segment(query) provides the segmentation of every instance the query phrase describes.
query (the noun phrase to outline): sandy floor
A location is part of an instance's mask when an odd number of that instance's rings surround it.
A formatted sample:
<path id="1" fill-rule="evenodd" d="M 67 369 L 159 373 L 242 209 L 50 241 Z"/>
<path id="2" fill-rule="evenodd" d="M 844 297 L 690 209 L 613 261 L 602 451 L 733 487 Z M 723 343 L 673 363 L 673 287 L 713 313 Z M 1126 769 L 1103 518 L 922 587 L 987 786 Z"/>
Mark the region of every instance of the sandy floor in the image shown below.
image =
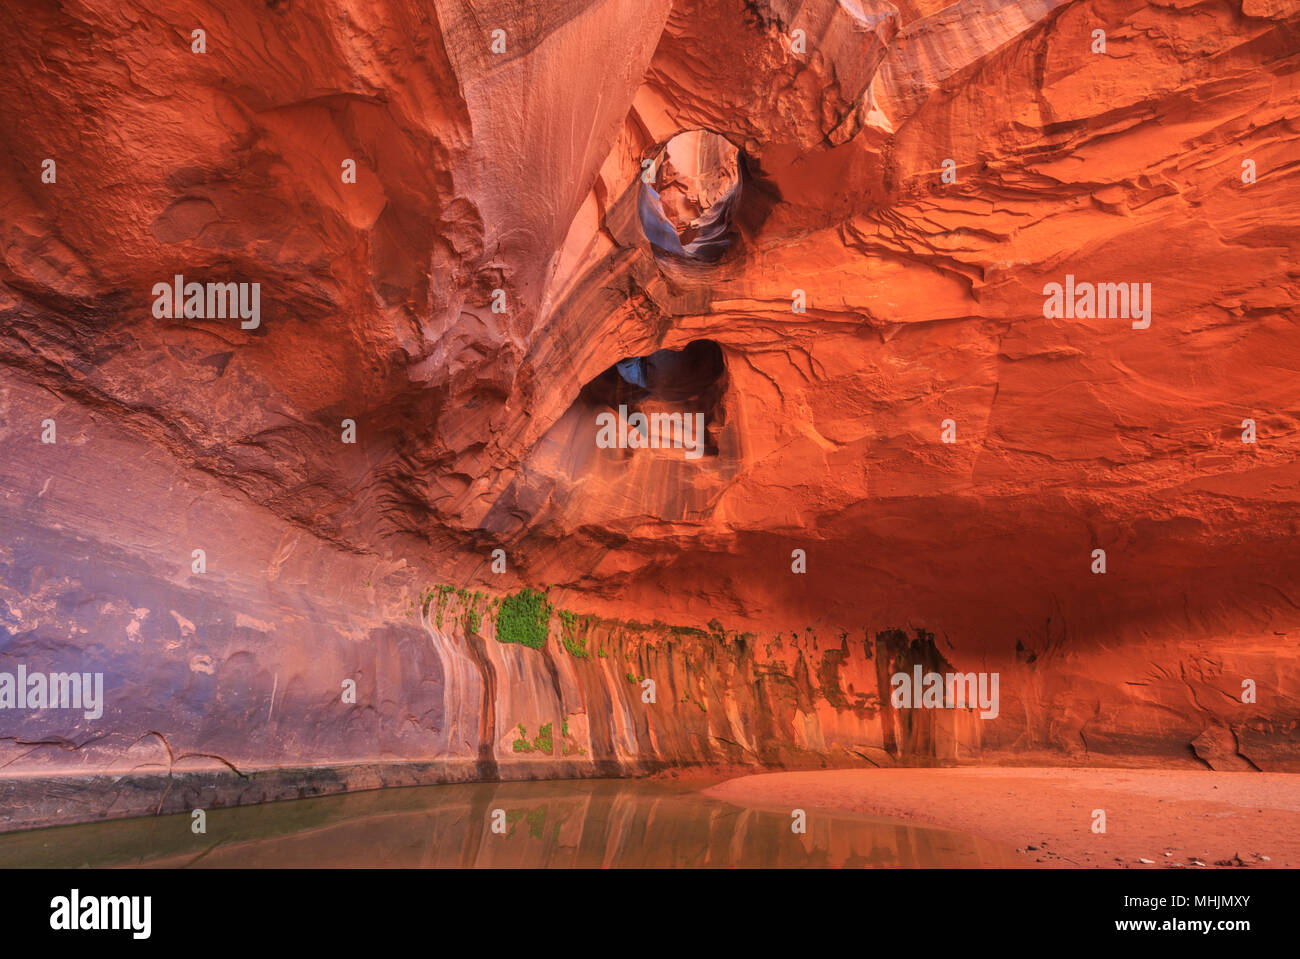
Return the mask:
<path id="1" fill-rule="evenodd" d="M 704 794 L 741 804 L 779 808 L 846 810 L 946 827 L 1016 847 L 1024 865 L 1156 868 L 1193 868 L 1243 865 L 1249 867 L 1300 867 L 1300 774 L 1215 772 L 1188 770 L 1041 768 L 953 768 L 949 769 L 879 769 L 775 773 L 738 777 L 705 789 Z M 1093 810 L 1105 810 L 1105 834 L 1092 832 Z"/>

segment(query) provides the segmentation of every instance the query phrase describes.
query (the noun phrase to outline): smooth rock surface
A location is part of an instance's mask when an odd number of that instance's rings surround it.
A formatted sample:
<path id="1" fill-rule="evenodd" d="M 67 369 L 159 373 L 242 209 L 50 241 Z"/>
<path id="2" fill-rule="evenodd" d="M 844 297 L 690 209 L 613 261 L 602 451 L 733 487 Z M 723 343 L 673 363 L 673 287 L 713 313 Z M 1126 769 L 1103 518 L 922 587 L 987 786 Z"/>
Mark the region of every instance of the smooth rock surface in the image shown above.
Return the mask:
<path id="1" fill-rule="evenodd" d="M 4 4 L 0 165 L 0 669 L 103 671 L 105 713 L 0 711 L 0 766 L 6 775 L 461 760 L 486 777 L 542 757 L 515 753 L 516 729 L 551 725 L 556 774 L 577 756 L 609 772 L 686 762 L 999 762 L 1020 759 L 1300 770 L 1300 385 L 1299 7 L 1292 2 L 869 2 L 865 0 L 579 0 L 542 4 L 329 0 L 319 3 L 36 1 Z M 699 341 L 718 343 L 726 365 L 707 417 L 710 451 L 600 449 L 586 387 L 618 361 Z M 733 241 L 714 263 L 654 255 L 637 218 L 642 164 L 681 131 L 723 134 L 742 152 Z M 1001 674 L 1000 715 L 890 707 L 888 672 L 916 663 Z M 557 607 L 593 617 L 584 658 L 565 649 L 558 612 L 543 651 L 498 642 L 490 598 L 547 586 Z M 180 274 L 193 281 L 260 283 L 260 326 L 219 318 L 156 318 L 152 288 Z M 1044 317 L 1044 286 L 1070 274 L 1082 282 L 1151 283 L 1151 321 Z M 439 627 L 424 592 L 437 583 L 484 592 L 473 617 L 456 597 Z M 657 681 L 657 703 L 644 703 L 628 672 Z"/>

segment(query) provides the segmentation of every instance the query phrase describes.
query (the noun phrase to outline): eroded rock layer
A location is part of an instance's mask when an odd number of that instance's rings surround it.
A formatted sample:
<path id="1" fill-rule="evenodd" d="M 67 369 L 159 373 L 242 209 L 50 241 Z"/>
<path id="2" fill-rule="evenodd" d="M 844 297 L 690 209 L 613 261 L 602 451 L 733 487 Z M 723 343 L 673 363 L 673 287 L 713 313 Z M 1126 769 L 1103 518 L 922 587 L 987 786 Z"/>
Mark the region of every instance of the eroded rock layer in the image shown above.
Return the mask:
<path id="1" fill-rule="evenodd" d="M 446 761 L 468 777 L 623 772 L 682 762 L 1007 762 L 1045 754 L 1085 761 L 1300 770 L 1299 232 L 1300 8 L 1291 0 L 869 2 L 865 0 L 496 0 L 128 3 L 18 1 L 1 8 L 0 119 L 0 670 L 103 672 L 104 712 L 0 709 L 0 766 L 10 775 Z M 999 712 L 895 710 L 888 677 L 915 667 L 1000 674 Z M 597 418 L 649 396 L 662 414 L 702 415 L 703 453 L 601 446 Z M 259 284 L 258 320 L 158 307 L 155 288 L 183 282 Z M 543 648 L 499 640 L 501 601 L 544 589 L 555 609 Z M 1054 311 L 1048 284 L 1125 284 L 1133 303 Z M 721 135 L 738 151 L 680 152 L 669 175 L 643 179 L 676 135 Z M 702 340 L 717 345 L 723 370 L 688 360 Z M 659 221 L 646 221 L 648 183 L 664 190 Z M 580 622 L 587 654 L 565 645 Z"/>

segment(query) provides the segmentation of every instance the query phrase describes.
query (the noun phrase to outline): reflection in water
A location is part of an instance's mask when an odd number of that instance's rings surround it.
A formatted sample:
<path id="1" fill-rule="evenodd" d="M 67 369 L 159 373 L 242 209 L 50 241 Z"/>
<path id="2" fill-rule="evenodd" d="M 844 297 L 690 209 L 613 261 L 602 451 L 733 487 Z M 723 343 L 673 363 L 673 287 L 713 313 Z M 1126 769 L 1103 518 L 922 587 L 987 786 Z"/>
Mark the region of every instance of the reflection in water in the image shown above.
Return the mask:
<path id="1" fill-rule="evenodd" d="M 963 834 L 809 810 L 806 835 L 792 834 L 790 813 L 736 807 L 675 786 L 643 781 L 587 780 L 453 785 L 407 788 L 208 811 L 206 835 L 193 835 L 190 815 L 112 821 L 0 835 L 0 867 L 156 866 L 169 867 L 761 867 L 995 866 L 1012 864 L 1011 850 Z M 505 834 L 491 831 L 495 811 L 504 811 Z"/>

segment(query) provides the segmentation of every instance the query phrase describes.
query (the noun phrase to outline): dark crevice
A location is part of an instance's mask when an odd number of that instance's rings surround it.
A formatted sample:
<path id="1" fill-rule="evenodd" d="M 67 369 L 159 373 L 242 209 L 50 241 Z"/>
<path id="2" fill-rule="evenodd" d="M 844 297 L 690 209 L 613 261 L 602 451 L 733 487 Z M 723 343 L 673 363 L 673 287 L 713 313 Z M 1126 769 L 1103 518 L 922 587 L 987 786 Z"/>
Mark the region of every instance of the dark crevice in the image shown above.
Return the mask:
<path id="1" fill-rule="evenodd" d="M 680 350 L 662 349 L 645 356 L 629 357 L 616 362 L 584 387 L 577 402 L 595 413 L 622 411 L 629 418 L 638 413 L 655 422 L 667 422 L 656 417 L 677 417 L 671 421 L 684 423 L 689 436 L 698 442 L 693 423 L 702 425 L 703 456 L 717 455 L 716 431 L 722 422 L 721 401 L 727 386 L 726 365 L 721 347 L 713 340 L 695 340 Z M 671 446 L 668 435 L 651 434 L 663 446 Z"/>

